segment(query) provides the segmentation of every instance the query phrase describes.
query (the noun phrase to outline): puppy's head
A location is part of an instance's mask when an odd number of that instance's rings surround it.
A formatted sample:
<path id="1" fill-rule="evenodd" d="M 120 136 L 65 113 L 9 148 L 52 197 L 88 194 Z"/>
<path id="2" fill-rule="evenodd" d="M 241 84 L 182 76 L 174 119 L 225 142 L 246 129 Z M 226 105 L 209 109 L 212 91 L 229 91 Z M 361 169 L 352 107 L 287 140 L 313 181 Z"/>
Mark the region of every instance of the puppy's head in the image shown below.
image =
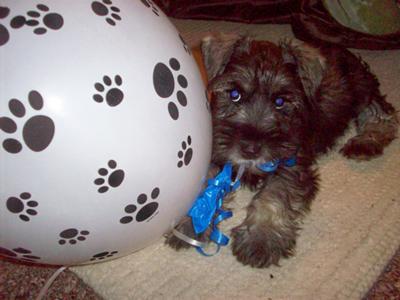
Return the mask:
<path id="1" fill-rule="evenodd" d="M 269 42 L 255 41 L 247 37 L 221 34 L 207 37 L 203 40 L 202 47 L 203 57 L 209 80 L 208 90 L 211 95 L 211 103 L 213 115 L 214 131 L 213 161 L 222 164 L 229 160 L 235 164 L 244 163 L 255 166 L 278 158 L 289 157 L 308 139 L 309 132 L 308 119 L 313 107 L 310 100 L 318 85 L 323 69 L 323 62 L 290 43 L 283 43 L 278 46 Z M 304 62 L 308 60 L 315 63 Z"/>

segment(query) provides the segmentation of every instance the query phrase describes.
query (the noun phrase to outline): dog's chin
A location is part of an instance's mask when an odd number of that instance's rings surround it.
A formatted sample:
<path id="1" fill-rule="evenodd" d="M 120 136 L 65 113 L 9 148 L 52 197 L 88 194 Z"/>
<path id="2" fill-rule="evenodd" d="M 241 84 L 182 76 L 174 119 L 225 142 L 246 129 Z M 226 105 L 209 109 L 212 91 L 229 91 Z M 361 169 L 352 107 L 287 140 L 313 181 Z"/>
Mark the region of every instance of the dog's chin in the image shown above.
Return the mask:
<path id="1" fill-rule="evenodd" d="M 234 166 L 239 167 L 240 165 L 244 165 L 245 166 L 247 171 L 251 171 L 253 173 L 257 174 L 262 172 L 257 166 L 261 165 L 267 162 L 272 160 L 272 158 L 270 159 L 266 159 L 265 157 L 259 156 L 261 157 L 251 158 L 253 159 L 246 158 L 239 154 L 236 153 L 231 155 L 229 160 Z"/>

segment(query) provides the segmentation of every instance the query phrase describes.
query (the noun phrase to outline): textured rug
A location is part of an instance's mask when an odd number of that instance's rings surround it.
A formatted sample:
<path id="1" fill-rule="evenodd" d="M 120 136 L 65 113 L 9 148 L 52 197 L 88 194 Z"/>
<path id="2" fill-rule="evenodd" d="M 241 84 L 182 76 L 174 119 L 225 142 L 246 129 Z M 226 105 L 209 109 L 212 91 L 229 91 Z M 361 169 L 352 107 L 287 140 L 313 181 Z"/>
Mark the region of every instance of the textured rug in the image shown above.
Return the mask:
<path id="1" fill-rule="evenodd" d="M 45 267 L 36 265 L 24 264 L 13 262 L 0 258 L 0 299 L 4 300 L 27 299 L 35 299 L 48 279 L 57 269 L 53 267 Z M 73 272 L 66 270 L 57 278 L 46 294 L 44 299 L 52 300 L 55 299 L 96 300 L 103 300 L 98 294 Z M 364 296 L 363 300 L 397 300 L 400 296 L 400 247 L 394 256 L 390 261 L 376 281 L 368 293 Z"/>
<path id="2" fill-rule="evenodd" d="M 321 177 L 321 190 L 304 225 L 298 241 L 296 256 L 282 262 L 281 266 L 260 270 L 242 266 L 232 256 L 228 246 L 217 255 L 210 258 L 203 257 L 193 250 L 177 253 L 164 246 L 163 241 L 123 258 L 99 264 L 71 268 L 79 279 L 70 272 L 65 272 L 55 282 L 46 299 L 210 299 L 244 298 L 253 299 L 362 299 L 370 289 L 366 299 L 399 299 L 399 260 L 398 255 L 386 268 L 386 272 L 376 281 L 379 275 L 400 245 L 400 188 L 399 184 L 400 170 L 400 141 L 398 140 L 386 150 L 384 157 L 369 162 L 357 163 L 345 159 L 334 151 L 319 161 Z M 19 266 L 0 260 L 0 299 L 34 299 L 35 292 L 55 270 L 51 268 Z M 282 25 L 245 25 L 236 23 L 189 21 L 174 21 L 189 44 L 194 45 L 210 30 L 249 33 L 260 39 L 278 40 L 292 35 L 289 27 Z M 398 80 L 400 76 L 400 51 L 356 51 L 367 61 L 380 80 L 383 93 L 387 94 L 388 100 L 400 109 L 400 94 Z M 252 195 L 249 191 L 241 190 L 234 211 L 234 217 L 221 226 L 226 233 L 244 217 L 243 207 Z M 85 286 L 80 279 L 88 284 L 93 290 Z"/>
<path id="3" fill-rule="evenodd" d="M 35 265 L 27 263 L 17 263 L 6 259 L 0 258 L 0 300 L 33 300 L 39 295 L 40 291 L 50 277 L 55 273 L 58 268 Z M 44 299 L 49 300 L 62 299 L 67 300 L 71 299 L 80 300 L 98 300 L 102 298 L 96 294 L 93 289 L 83 282 L 80 278 L 68 270 L 63 272 L 59 275 L 45 295 Z"/>
<path id="4" fill-rule="evenodd" d="M 205 259 L 195 251 L 175 252 L 163 245 L 162 240 L 146 249 L 117 260 L 96 265 L 77 267 L 71 269 L 105 299 L 170 299 L 174 298 L 217 299 L 234 298 L 309 299 L 359 299 L 364 296 L 400 245 L 400 189 L 399 184 L 400 142 L 396 141 L 386 151 L 384 156 L 371 162 L 359 163 L 346 160 L 335 151 L 319 161 L 321 177 L 321 191 L 313 205 L 312 211 L 305 221 L 298 243 L 296 256 L 282 262 L 281 267 L 272 267 L 260 270 L 242 266 L 231 254 L 229 247 L 224 248 L 218 255 Z M 222 22 L 174 21 L 189 45 L 194 45 L 208 32 L 214 30 L 248 33 L 259 39 L 277 40 L 293 36 L 288 25 L 247 25 Z M 399 109 L 400 103 L 398 79 L 400 75 L 400 51 L 357 51 L 369 64 L 380 80 L 383 93 L 387 94 L 389 100 Z M 241 190 L 234 207 L 234 217 L 221 226 L 226 233 L 245 216 L 243 208 L 252 195 L 249 191 Z"/>

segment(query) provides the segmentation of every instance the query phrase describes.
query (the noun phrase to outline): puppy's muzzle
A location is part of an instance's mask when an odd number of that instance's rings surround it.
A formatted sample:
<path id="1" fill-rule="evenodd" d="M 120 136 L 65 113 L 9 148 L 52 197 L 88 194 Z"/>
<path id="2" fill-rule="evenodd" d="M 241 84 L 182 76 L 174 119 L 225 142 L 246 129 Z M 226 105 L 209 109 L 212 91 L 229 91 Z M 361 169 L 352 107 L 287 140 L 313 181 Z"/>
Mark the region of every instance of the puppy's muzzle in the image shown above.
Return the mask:
<path id="1" fill-rule="evenodd" d="M 250 159 L 254 159 L 260 156 L 262 148 L 262 144 L 256 141 L 241 140 L 239 143 L 240 147 L 240 151 L 243 158 Z"/>

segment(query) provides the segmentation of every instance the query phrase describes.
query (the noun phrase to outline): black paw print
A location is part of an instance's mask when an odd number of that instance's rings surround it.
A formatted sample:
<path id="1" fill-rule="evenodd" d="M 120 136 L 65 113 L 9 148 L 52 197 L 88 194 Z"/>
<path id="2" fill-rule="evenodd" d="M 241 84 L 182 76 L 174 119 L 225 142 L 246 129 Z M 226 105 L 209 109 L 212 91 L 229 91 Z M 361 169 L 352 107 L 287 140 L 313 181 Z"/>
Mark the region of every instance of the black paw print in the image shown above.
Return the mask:
<path id="1" fill-rule="evenodd" d="M 174 93 L 175 89 L 175 79 L 173 74 L 170 68 L 171 68 L 175 71 L 180 71 L 180 64 L 177 59 L 171 58 L 169 61 L 169 67 L 163 63 L 158 63 L 155 67 L 153 71 L 153 82 L 154 88 L 158 96 L 162 98 L 168 98 Z M 170 115 L 173 120 L 177 120 L 179 117 L 179 111 L 177 106 L 174 102 L 170 101 L 168 104 L 168 110 Z M 187 99 L 185 94 L 179 89 L 176 93 L 176 97 L 179 103 L 183 107 L 187 107 Z M 188 84 L 186 77 L 181 74 L 177 75 L 177 81 L 179 86 L 184 89 L 187 88 Z"/>
<path id="2" fill-rule="evenodd" d="M 9 33 L 7 29 L 4 25 L 0 24 L 0 46 L 1 46 L 7 43 L 10 37 Z M 9 15 L 10 11 L 10 9 L 9 8 L 0 6 L 0 19 L 4 19 L 5 18 Z"/>
<path id="3" fill-rule="evenodd" d="M 34 33 L 38 35 L 46 34 L 47 29 L 58 30 L 63 26 L 64 22 L 63 18 L 60 14 L 56 13 L 50 13 L 48 6 L 41 4 L 36 5 L 37 10 L 31 10 L 26 13 L 26 17 L 24 16 L 17 16 L 12 19 L 10 23 L 11 27 L 15 29 L 21 28 L 22 26 L 26 25 L 30 26 L 34 28 Z"/>
<path id="4" fill-rule="evenodd" d="M 102 177 L 97 178 L 94 182 L 95 184 L 100 186 L 98 190 L 99 193 L 104 193 L 108 191 L 110 186 L 114 188 L 117 187 L 123 182 L 125 174 L 123 170 L 119 169 L 115 170 L 117 166 L 117 163 L 113 160 L 109 160 L 108 164 L 109 170 L 105 168 L 101 168 L 98 170 L 98 174 L 102 176 Z M 107 183 L 106 181 L 103 177 L 107 177 Z"/>
<path id="5" fill-rule="evenodd" d="M 149 0 L 141 0 L 141 1 L 146 7 L 151 8 L 154 14 L 158 16 L 160 15 L 157 6 L 155 6 L 153 2 Z"/>
<path id="6" fill-rule="evenodd" d="M 15 248 L 11 250 L 4 248 L 0 247 L 0 255 L 11 258 L 13 258 L 29 262 L 34 262 L 40 260 L 40 257 L 33 255 L 32 256 L 32 251 L 22 248 Z"/>
<path id="7" fill-rule="evenodd" d="M 22 134 L 23 139 L 27 147 L 33 151 L 38 152 L 45 150 L 50 144 L 54 136 L 55 130 L 55 126 L 52 119 L 43 115 L 36 115 L 29 118 L 23 125 Z M 11 99 L 8 106 L 11 113 L 17 118 L 21 118 L 25 117 L 26 111 L 24 104 L 17 99 Z M 23 147 L 19 140 L 12 138 L 8 138 L 3 141 L 3 147 L 7 152 L 15 154 L 21 151 Z M 17 132 L 17 125 L 15 121 L 8 117 L 0 117 L 0 129 L 6 133 L 11 134 Z M 31 91 L 28 96 L 29 103 L 32 108 L 38 111 L 42 109 L 44 104 L 43 99 L 39 92 L 35 91 Z"/>
<path id="8" fill-rule="evenodd" d="M 114 251 L 110 252 L 109 251 L 105 251 L 94 255 L 93 256 L 90 260 L 91 261 L 98 261 L 110 258 L 114 256 L 116 254 L 118 254 L 118 251 Z"/>
<path id="9" fill-rule="evenodd" d="M 142 222 L 148 219 L 154 215 L 158 208 L 159 204 L 155 201 L 145 204 L 148 200 L 148 196 L 144 193 L 137 196 L 137 204 L 142 205 L 142 206 L 137 213 L 135 218 L 137 222 Z M 128 214 L 134 214 L 138 207 L 134 204 L 130 204 L 125 207 L 124 211 Z M 133 221 L 133 216 L 125 216 L 120 219 L 120 223 L 127 224 Z M 153 200 L 157 199 L 160 193 L 160 189 L 157 187 L 152 190 L 151 197 Z"/>
<path id="10" fill-rule="evenodd" d="M 103 16 L 106 17 L 106 22 L 111 25 L 114 26 L 116 25 L 116 21 L 120 21 L 121 19 L 120 14 L 119 16 L 120 10 L 118 7 L 112 5 L 112 1 L 108 0 L 103 0 L 102 2 L 96 1 L 92 2 L 91 6 L 94 13 L 99 16 Z"/>
<path id="11" fill-rule="evenodd" d="M 183 141 L 181 146 L 181 150 L 179 151 L 177 155 L 180 160 L 179 160 L 177 165 L 179 169 L 180 168 L 184 165 L 187 166 L 191 161 L 193 154 L 193 149 L 190 147 L 192 142 L 191 136 L 187 136 L 187 141 Z"/>
<path id="12" fill-rule="evenodd" d="M 37 211 L 34 208 L 38 206 L 38 202 L 31 200 L 31 194 L 26 192 L 20 194 L 19 198 L 15 197 L 10 197 L 6 202 L 6 206 L 7 208 L 10 212 L 15 214 L 19 214 L 19 218 L 24 221 L 30 221 L 30 217 L 28 216 L 33 216 L 37 215 Z"/>
<path id="13" fill-rule="evenodd" d="M 124 96 L 124 94 L 119 87 L 123 84 L 122 83 L 122 79 L 121 76 L 117 75 L 114 78 L 115 86 L 119 86 L 111 88 L 112 84 L 112 79 L 108 76 L 104 76 L 103 79 L 103 83 L 95 83 L 94 88 L 101 94 L 97 94 L 93 95 L 93 99 L 98 103 L 102 103 L 105 99 L 108 105 L 112 107 L 119 105 L 123 100 Z"/>
<path id="14" fill-rule="evenodd" d="M 72 245 L 76 244 L 79 241 L 85 241 L 87 236 L 89 235 L 89 231 L 85 230 L 83 230 L 79 231 L 78 229 L 74 228 L 70 228 L 63 231 L 59 234 L 60 238 L 61 238 L 58 243 L 61 245 L 65 245 L 68 242 Z"/>
<path id="15" fill-rule="evenodd" d="M 182 36 L 181 35 L 180 33 L 179 36 L 179 37 L 183 45 L 185 51 L 190 55 L 191 55 L 191 51 L 189 47 Z"/>

